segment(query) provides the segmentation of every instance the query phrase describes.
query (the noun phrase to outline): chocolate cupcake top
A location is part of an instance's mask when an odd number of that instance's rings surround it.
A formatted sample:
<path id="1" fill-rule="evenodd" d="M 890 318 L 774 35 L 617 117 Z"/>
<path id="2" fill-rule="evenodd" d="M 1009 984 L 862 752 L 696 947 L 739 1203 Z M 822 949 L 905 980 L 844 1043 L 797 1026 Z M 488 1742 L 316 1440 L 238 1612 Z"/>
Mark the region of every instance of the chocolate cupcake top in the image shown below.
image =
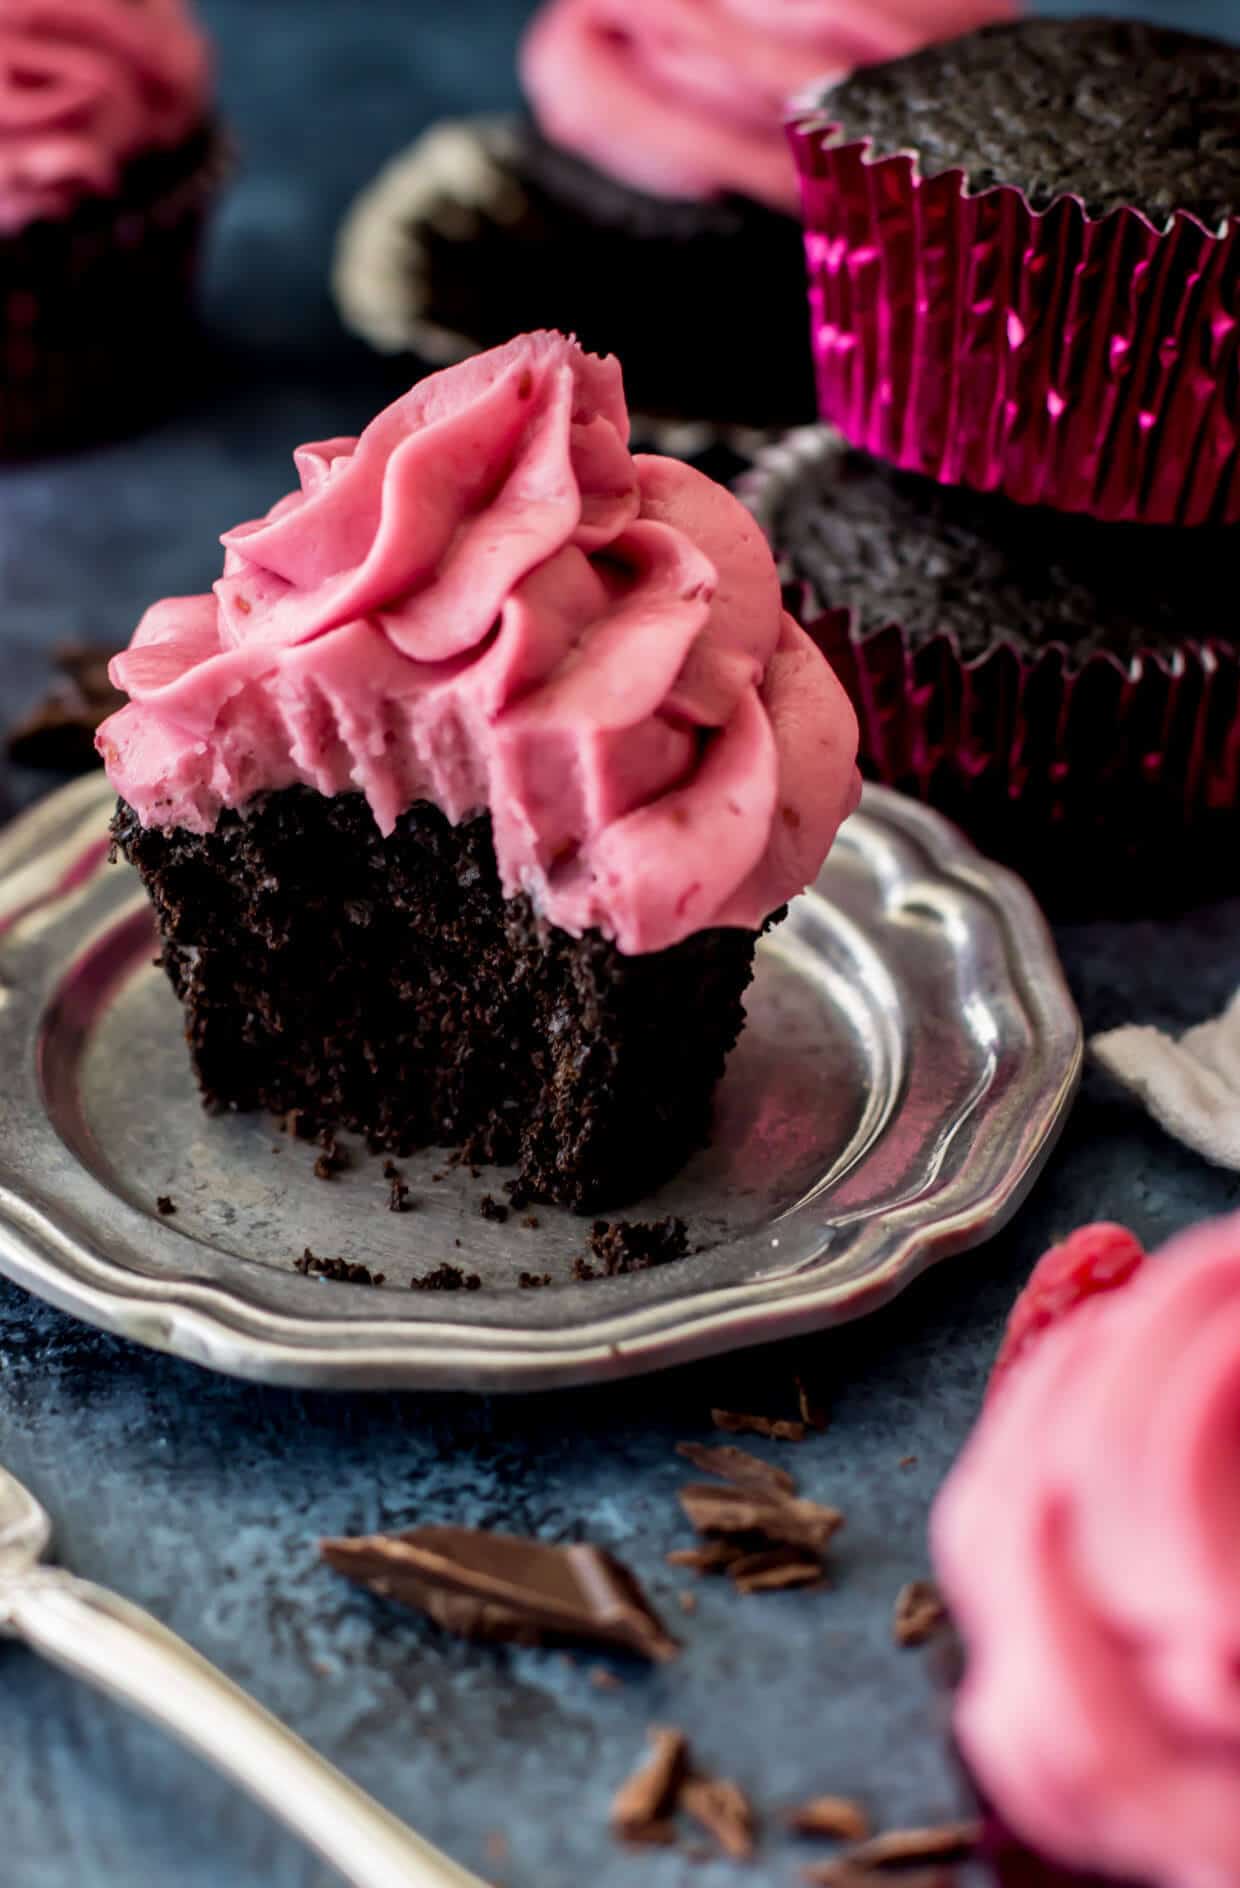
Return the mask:
<path id="1" fill-rule="evenodd" d="M 807 437 L 794 473 L 772 466 L 758 509 L 790 574 L 809 584 L 818 608 L 849 608 L 860 634 L 898 624 L 916 644 L 942 633 L 953 635 L 966 658 L 978 657 L 1003 639 L 1024 649 L 1063 643 L 1080 659 L 1103 650 L 1125 659 L 1145 648 L 1168 650 L 1189 642 L 1240 641 L 1240 618 L 1228 576 L 1240 557 L 1240 527 L 1203 527 L 1181 532 L 1169 527 L 1109 524 L 935 483 L 886 468 L 825 432 Z"/>
<path id="2" fill-rule="evenodd" d="M 1044 210 L 1061 194 L 1077 195 L 1095 217 L 1129 204 L 1161 224 L 1178 211 L 1188 211 L 1214 230 L 1240 209 L 1240 47 L 1167 28 L 1116 19 L 1030 19 L 994 26 L 881 66 L 861 69 L 823 92 L 823 106 L 848 141 L 869 138 L 878 153 L 914 152 L 924 177 L 962 167 L 974 193 L 1003 184 L 1021 188 L 1035 210 Z"/>

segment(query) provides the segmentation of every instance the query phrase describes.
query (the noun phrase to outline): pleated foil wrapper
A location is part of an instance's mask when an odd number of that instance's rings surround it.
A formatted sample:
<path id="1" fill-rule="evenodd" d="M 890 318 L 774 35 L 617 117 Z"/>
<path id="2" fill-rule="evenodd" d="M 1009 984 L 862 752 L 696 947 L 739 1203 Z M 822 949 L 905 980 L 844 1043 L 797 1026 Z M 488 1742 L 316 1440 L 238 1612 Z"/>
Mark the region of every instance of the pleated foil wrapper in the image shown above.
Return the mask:
<path id="1" fill-rule="evenodd" d="M 1001 186 L 973 195 L 962 169 L 923 179 L 912 154 L 875 157 L 869 139 L 846 143 L 823 108 L 795 115 L 788 133 L 801 177 L 820 415 L 854 444 L 891 464 L 935 479 L 1107 520 L 1186 525 L 1240 521 L 1240 224 L 1233 218 L 1218 232 L 1181 212 L 1162 231 L 1134 207 L 1093 219 L 1072 195 L 1036 212 L 1019 189 Z"/>
<path id="2" fill-rule="evenodd" d="M 15 460 L 68 448 L 128 430 L 155 418 L 196 383 L 191 348 L 197 338 L 194 297 L 201 242 L 209 209 L 231 164 L 231 147 L 215 127 L 206 128 L 177 151 L 153 153 L 130 164 L 115 197 L 85 200 L 63 218 L 44 220 L 0 240 L 0 459 Z"/>
<path id="3" fill-rule="evenodd" d="M 999 620 L 991 647 L 966 655 L 950 632 L 916 638 L 900 624 L 861 626 L 850 609 L 834 608 L 797 577 L 788 546 L 779 543 L 780 498 L 790 482 L 805 475 L 825 437 L 819 429 L 802 429 L 765 453 L 735 488 L 772 539 L 784 578 L 786 603 L 827 656 L 858 712 L 862 773 L 936 807 L 963 828 L 982 852 L 1018 870 L 1053 916 L 1131 916 L 1176 910 L 1202 898 L 1240 891 L 1240 645 L 1207 635 L 1171 649 L 1150 648 L 1125 659 L 1100 650 L 1082 656 L 1062 642 L 1030 649 L 1007 637 Z"/>

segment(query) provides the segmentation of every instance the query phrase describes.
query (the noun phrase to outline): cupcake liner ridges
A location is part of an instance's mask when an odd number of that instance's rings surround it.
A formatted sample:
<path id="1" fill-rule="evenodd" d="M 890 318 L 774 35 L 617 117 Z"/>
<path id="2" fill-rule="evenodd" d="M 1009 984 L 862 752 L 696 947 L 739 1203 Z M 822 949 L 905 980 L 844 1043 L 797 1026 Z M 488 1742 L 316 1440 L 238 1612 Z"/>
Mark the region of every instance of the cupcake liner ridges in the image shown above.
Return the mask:
<path id="1" fill-rule="evenodd" d="M 1036 212 L 1019 189 L 1002 185 L 973 195 L 959 168 L 925 179 L 908 152 L 875 159 L 869 141 L 843 142 L 824 108 L 797 116 L 789 133 L 801 175 L 820 414 L 852 443 L 897 466 L 929 477 L 1108 520 L 1187 525 L 1240 521 L 1240 222 L 1213 234 L 1189 214 L 1177 214 L 1162 231 L 1131 207 L 1092 219 L 1078 198 L 1067 196 Z"/>
<path id="2" fill-rule="evenodd" d="M 859 714 L 861 770 L 868 776 L 936 806 L 964 829 L 984 853 L 1016 868 L 1055 915 L 1075 916 L 1170 909 L 1202 896 L 1240 888 L 1240 650 L 1209 635 L 1171 650 L 1147 648 L 1122 661 L 1105 650 L 1078 657 L 1062 642 L 1029 651 L 1004 638 L 1002 622 L 995 623 L 995 643 L 980 655 L 966 656 L 949 632 L 916 640 L 898 623 L 860 633 L 850 609 L 827 609 L 784 565 L 788 605 L 827 656 Z M 740 494 L 769 530 L 784 482 L 796 476 L 816 434 L 792 435 L 739 483 Z"/>
<path id="3" fill-rule="evenodd" d="M 209 128 L 175 152 L 153 153 L 131 164 L 115 197 L 85 202 L 63 219 L 45 220 L 0 241 L 0 459 L 14 459 L 79 443 L 130 427 L 152 417 L 187 378 L 187 344 L 193 336 L 193 289 L 204 221 L 228 161 L 224 140 Z"/>

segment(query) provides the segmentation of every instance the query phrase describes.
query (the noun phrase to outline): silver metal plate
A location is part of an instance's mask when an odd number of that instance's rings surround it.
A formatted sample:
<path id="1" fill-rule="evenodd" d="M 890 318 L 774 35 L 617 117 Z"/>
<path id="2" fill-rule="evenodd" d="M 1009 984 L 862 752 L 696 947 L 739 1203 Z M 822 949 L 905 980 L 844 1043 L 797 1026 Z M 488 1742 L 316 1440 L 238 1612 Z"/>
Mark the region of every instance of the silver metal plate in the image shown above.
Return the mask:
<path id="1" fill-rule="evenodd" d="M 817 883 L 761 948 L 746 1030 L 720 1090 L 713 1145 L 630 1216 L 684 1215 L 695 1250 L 683 1261 L 642 1274 L 574 1283 L 571 1260 L 585 1251 L 587 1225 L 553 1208 L 492 1223 L 479 1214 L 484 1193 L 503 1199 L 500 1171 L 475 1176 L 432 1152 L 400 1163 L 417 1205 L 393 1215 L 381 1163 L 357 1148 L 350 1169 L 327 1181 L 313 1177 L 314 1151 L 259 1117 L 207 1118 L 196 1099 L 173 995 L 153 963 L 153 924 L 134 874 L 106 861 L 111 792 L 97 775 L 64 789 L 0 837 L 0 1269 L 39 1295 L 101 1327 L 234 1375 L 285 1384 L 519 1389 L 615 1377 L 854 1318 L 882 1304 L 932 1262 L 976 1244 L 1015 1211 L 1047 1156 L 1080 1077 L 1081 1029 L 1043 920 L 1022 884 L 980 857 L 934 812 L 871 786 Z M 383 1288 L 324 1283 L 293 1271 L 305 1246 L 385 1273 Z M 410 1292 L 407 1282 L 445 1260 L 482 1276 L 476 1292 Z M 552 1274 L 550 1287 L 518 1289 L 520 1273 Z M 158 1196 L 174 1199 L 175 1217 L 160 1217 Z"/>

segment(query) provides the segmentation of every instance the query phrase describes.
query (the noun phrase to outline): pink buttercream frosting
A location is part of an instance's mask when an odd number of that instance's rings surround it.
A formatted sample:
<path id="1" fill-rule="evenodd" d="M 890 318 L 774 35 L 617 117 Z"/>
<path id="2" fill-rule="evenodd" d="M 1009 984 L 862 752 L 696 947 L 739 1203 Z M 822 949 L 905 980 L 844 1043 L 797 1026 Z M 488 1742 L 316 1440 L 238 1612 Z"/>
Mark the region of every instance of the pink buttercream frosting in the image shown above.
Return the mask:
<path id="1" fill-rule="evenodd" d="M 124 162 L 143 151 L 175 145 L 207 116 L 211 77 L 209 51 L 183 0 L 0 0 L 0 233 L 11 233 L 41 218 L 66 214 L 82 197 L 106 195 L 116 186 Z"/>
<path id="2" fill-rule="evenodd" d="M 363 791 L 384 834 L 415 800 L 434 801 L 454 823 L 489 808 L 505 894 L 527 891 L 548 919 L 574 935 L 596 926 L 625 952 L 657 950 L 709 925 L 755 926 L 816 876 L 840 822 L 857 803 L 856 717 L 825 659 L 783 609 L 773 557 L 748 513 L 727 491 L 677 460 L 630 454 L 620 368 L 554 333 L 528 336 L 423 381 L 354 438 L 305 447 L 294 454 L 301 484 L 263 519 L 227 533 L 224 574 L 211 595 L 163 601 L 148 612 L 111 675 L 131 699 L 99 732 L 110 780 L 146 824 L 204 830 L 259 791 L 301 782 L 325 794 Z"/>
<path id="3" fill-rule="evenodd" d="M 636 188 L 664 197 L 700 199 L 736 193 L 796 216 L 800 191 L 783 129 L 787 103 L 804 88 L 864 64 L 887 59 L 1015 13 L 1013 0 L 548 0 L 527 31 L 521 54 L 521 80 L 544 135 Z"/>
<path id="4" fill-rule="evenodd" d="M 1173 1241 L 1120 1289 L 1078 1306 L 1063 1324 L 1045 1334 L 999 1385 L 936 1506 L 933 1533 L 937 1570 L 969 1655 L 955 1721 L 964 1757 L 1004 1820 L 1034 1849 L 1069 1866 L 1167 1888 L 1233 1888 L 1240 1879 L 1240 1215 L 1196 1228 Z"/>

